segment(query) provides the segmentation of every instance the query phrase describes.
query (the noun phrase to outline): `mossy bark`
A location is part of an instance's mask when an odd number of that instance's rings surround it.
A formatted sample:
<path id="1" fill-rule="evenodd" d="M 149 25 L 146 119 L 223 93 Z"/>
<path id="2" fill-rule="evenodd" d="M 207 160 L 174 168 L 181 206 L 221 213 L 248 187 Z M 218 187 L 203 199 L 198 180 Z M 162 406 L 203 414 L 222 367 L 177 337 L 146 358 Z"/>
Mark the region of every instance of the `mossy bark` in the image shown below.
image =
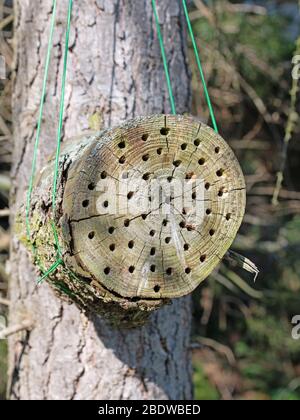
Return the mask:
<path id="1" fill-rule="evenodd" d="M 48 283 L 53 289 L 58 297 L 70 303 L 74 303 L 88 315 L 93 312 L 108 320 L 112 326 L 122 328 L 131 328 L 143 325 L 147 320 L 150 313 L 170 301 L 166 299 L 143 299 L 138 296 L 127 298 L 104 287 L 100 279 L 93 277 L 87 268 L 83 268 L 82 264 L 72 249 L 73 238 L 70 215 L 64 211 L 63 201 L 69 203 L 72 198 L 68 192 L 71 188 L 76 193 L 74 199 L 76 203 L 78 192 L 81 187 L 80 183 L 72 184 L 66 191 L 67 179 L 76 173 L 78 165 L 85 159 L 87 151 L 91 149 L 91 145 L 102 141 L 106 131 L 70 139 L 62 147 L 58 172 L 58 192 L 55 215 L 52 211 L 52 197 L 54 166 L 54 158 L 51 159 L 39 174 L 32 194 L 29 219 L 30 225 L 30 240 L 27 236 L 25 220 L 26 219 L 24 205 L 22 205 L 17 217 L 14 230 L 18 238 L 27 248 L 32 262 L 39 271 L 41 277 L 54 265 L 58 258 L 57 253 L 57 247 L 53 230 L 53 223 L 59 241 L 62 263 L 52 272 L 42 280 L 41 284 Z"/>

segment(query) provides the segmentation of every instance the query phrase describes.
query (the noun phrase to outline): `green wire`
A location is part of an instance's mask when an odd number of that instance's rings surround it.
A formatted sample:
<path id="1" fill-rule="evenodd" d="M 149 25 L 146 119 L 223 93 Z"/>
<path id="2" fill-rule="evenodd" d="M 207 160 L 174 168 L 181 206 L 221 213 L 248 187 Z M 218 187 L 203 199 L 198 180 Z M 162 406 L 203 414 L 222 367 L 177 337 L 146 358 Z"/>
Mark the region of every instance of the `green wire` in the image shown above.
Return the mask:
<path id="1" fill-rule="evenodd" d="M 50 61 L 53 42 L 53 36 L 55 24 L 56 16 L 56 12 L 57 0 L 53 0 L 52 13 L 48 46 L 45 67 L 41 98 L 37 125 L 37 129 L 35 141 L 34 148 L 31 173 L 27 195 L 26 206 L 26 228 L 27 238 L 30 242 L 31 231 L 30 220 L 30 212 L 31 200 L 36 169 L 37 155 L 40 138 L 42 119 L 45 100 L 46 94 L 46 89 L 49 71 L 49 67 Z"/>
<path id="2" fill-rule="evenodd" d="M 36 169 L 37 154 L 40 138 L 42 119 L 45 100 L 50 61 L 53 44 L 53 38 L 56 16 L 57 0 L 53 0 L 52 14 L 50 32 L 46 59 L 45 70 L 40 105 L 36 136 L 34 148 L 32 167 L 27 196 L 26 207 L 26 226 L 27 238 L 30 242 L 31 231 L 30 222 L 30 208 Z M 60 104 L 59 121 L 57 135 L 57 144 L 55 162 L 52 197 L 52 204 L 53 218 L 55 214 L 57 195 L 57 183 L 59 168 L 59 161 L 64 109 L 65 87 L 66 81 L 67 63 L 69 44 L 69 39 L 71 23 L 73 0 L 69 0 L 66 34 L 65 39 L 65 44 L 63 69 Z M 43 280 L 56 270 L 58 266 L 63 264 L 63 261 L 61 257 L 62 254 L 59 242 L 57 230 L 54 221 L 51 221 L 57 253 L 57 261 L 38 279 L 37 283 L 41 284 Z M 36 247 L 32 244 L 34 253 L 36 256 Z M 39 264 L 42 273 L 45 269 Z"/>
<path id="3" fill-rule="evenodd" d="M 159 22 L 158 17 L 156 5 L 156 1 L 152 0 L 152 5 L 157 31 L 160 46 L 163 63 L 164 67 L 165 75 L 167 83 L 171 108 L 172 114 L 176 115 L 176 110 L 174 98 L 171 84 L 169 72 L 165 50 L 162 36 Z"/>
<path id="4" fill-rule="evenodd" d="M 197 65 L 199 70 L 202 83 L 205 95 L 206 100 L 209 110 L 212 122 L 214 129 L 217 133 L 219 132 L 214 113 L 208 90 L 201 62 L 198 50 L 193 31 L 187 8 L 186 1 L 187 0 L 182 0 L 185 15 L 190 35 L 196 59 Z"/>
<path id="5" fill-rule="evenodd" d="M 69 0 L 68 14 L 67 19 L 67 25 L 65 39 L 65 45 L 63 63 L 63 69 L 61 91 L 59 119 L 57 135 L 57 144 L 55 160 L 54 175 L 53 181 L 52 200 L 52 205 L 53 219 L 55 216 L 56 205 L 57 197 L 57 184 L 59 169 L 59 162 L 61 143 L 61 138 L 63 123 L 65 93 L 65 91 L 67 68 L 67 63 L 69 47 L 69 40 L 71 23 L 73 0 Z M 55 272 L 59 265 L 63 265 L 62 254 L 61 248 L 59 243 L 59 239 L 57 229 L 54 221 L 52 221 L 52 227 L 57 253 L 57 260 L 38 281 L 38 284 L 41 284 L 45 278 L 47 278 L 51 273 Z"/>
<path id="6" fill-rule="evenodd" d="M 52 207 L 53 217 L 55 217 L 56 204 L 57 196 L 57 185 L 59 169 L 59 162 L 61 143 L 61 138 L 63 123 L 64 108 L 65 94 L 65 89 L 67 69 L 67 63 L 69 47 L 69 39 L 71 23 L 73 0 L 69 0 L 68 14 L 67 21 L 67 25 L 65 39 L 65 44 L 63 64 L 63 69 L 61 91 L 59 119 L 57 135 L 57 144 L 55 160 L 54 176 L 53 180 L 52 201 Z M 52 223 L 53 232 L 58 255 L 58 257 L 61 257 L 61 250 L 58 238 L 57 230 L 55 224 L 56 223 Z"/>
<path id="7" fill-rule="evenodd" d="M 57 259 L 57 260 L 37 281 L 37 284 L 41 284 L 49 275 L 56 271 L 56 270 L 59 266 L 63 264 L 63 260 L 61 259 Z"/>

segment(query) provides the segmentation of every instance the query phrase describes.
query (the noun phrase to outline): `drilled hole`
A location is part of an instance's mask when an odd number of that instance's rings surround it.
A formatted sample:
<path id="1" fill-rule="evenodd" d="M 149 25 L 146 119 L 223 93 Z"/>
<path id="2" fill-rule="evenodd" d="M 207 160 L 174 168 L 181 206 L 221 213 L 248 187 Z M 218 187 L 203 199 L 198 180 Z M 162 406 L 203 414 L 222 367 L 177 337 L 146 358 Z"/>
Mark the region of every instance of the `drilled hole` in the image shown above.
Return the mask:
<path id="1" fill-rule="evenodd" d="M 166 273 L 166 274 L 170 276 L 171 275 L 172 275 L 173 270 L 170 266 L 170 268 L 167 268 Z"/>
<path id="2" fill-rule="evenodd" d="M 149 180 L 151 174 L 149 173 L 145 173 L 142 178 L 144 178 L 142 179 L 146 181 Z"/>
<path id="3" fill-rule="evenodd" d="M 211 209 L 207 209 L 206 212 L 207 215 L 209 215 L 213 212 L 212 211 Z"/>
<path id="4" fill-rule="evenodd" d="M 151 265 L 150 267 L 150 271 L 153 272 L 155 272 L 156 268 L 156 266 L 155 265 Z"/>
<path id="5" fill-rule="evenodd" d="M 186 222 L 185 221 L 181 221 L 179 224 L 180 228 L 182 228 L 182 229 L 186 227 Z"/>
<path id="6" fill-rule="evenodd" d="M 88 186 L 88 189 L 92 191 L 93 190 L 95 189 L 95 184 L 94 183 L 90 183 Z"/>
<path id="7" fill-rule="evenodd" d="M 153 256 L 156 254 L 156 248 L 154 247 L 152 247 L 150 251 L 150 255 Z"/>
<path id="8" fill-rule="evenodd" d="M 213 229 L 212 228 L 209 232 L 210 236 L 213 236 L 215 234 L 215 230 Z"/>
<path id="9" fill-rule="evenodd" d="M 223 169 L 219 169 L 216 173 L 217 176 L 220 177 L 223 175 L 224 171 Z"/>
<path id="10" fill-rule="evenodd" d="M 126 146 L 126 145 L 125 141 L 121 141 L 118 145 L 118 146 L 120 149 L 124 149 Z"/>
<path id="11" fill-rule="evenodd" d="M 184 250 L 187 251 L 189 250 L 189 244 L 185 243 L 184 246 Z"/>
<path id="12" fill-rule="evenodd" d="M 197 148 L 199 146 L 201 142 L 200 139 L 199 140 L 198 138 L 194 140 L 194 144 Z"/>
<path id="13" fill-rule="evenodd" d="M 204 165 L 205 163 L 205 159 L 204 158 L 200 158 L 198 161 L 199 165 Z"/>
<path id="14" fill-rule="evenodd" d="M 126 160 L 126 158 L 124 155 L 119 158 L 119 162 L 120 164 L 124 164 Z"/>
<path id="15" fill-rule="evenodd" d="M 189 172 L 191 173 L 187 173 L 185 178 L 188 180 L 192 178 L 194 176 L 194 172 Z"/>
<path id="16" fill-rule="evenodd" d="M 228 213 L 226 216 L 226 220 L 229 221 L 231 218 L 231 213 Z"/>
<path id="17" fill-rule="evenodd" d="M 166 237 L 165 239 L 165 243 L 168 244 L 171 242 L 171 237 Z"/>
<path id="18" fill-rule="evenodd" d="M 206 259 L 206 255 L 204 254 L 205 255 L 201 255 L 200 258 L 200 262 L 202 262 L 203 263 Z"/>
<path id="19" fill-rule="evenodd" d="M 147 214 L 142 214 L 142 216 L 141 216 L 143 220 L 146 220 L 148 216 Z"/>
<path id="20" fill-rule="evenodd" d="M 103 207 L 107 208 L 109 205 L 108 201 L 107 200 L 103 202 Z"/>
<path id="21" fill-rule="evenodd" d="M 187 274 L 190 274 L 191 272 L 191 268 L 189 267 L 188 266 L 185 270 L 186 275 Z"/>
<path id="22" fill-rule="evenodd" d="M 173 164 L 175 167 L 179 167 L 181 165 L 182 161 L 181 160 L 177 160 L 173 162 Z"/>
<path id="23" fill-rule="evenodd" d="M 218 147 L 215 148 L 215 152 L 217 155 L 220 151 L 220 148 Z"/>
<path id="24" fill-rule="evenodd" d="M 89 233 L 88 236 L 89 239 L 93 239 L 95 235 L 95 232 L 93 231 Z"/>
<path id="25" fill-rule="evenodd" d="M 169 133 L 170 129 L 166 127 L 162 127 L 160 131 L 161 135 L 167 136 Z"/>
<path id="26" fill-rule="evenodd" d="M 196 192 L 193 192 L 192 194 L 192 198 L 194 201 L 197 197 L 197 196 Z"/>
<path id="27" fill-rule="evenodd" d="M 218 191 L 218 196 L 221 197 L 222 197 L 224 193 L 224 189 L 223 188 Z"/>
<path id="28" fill-rule="evenodd" d="M 134 249 L 134 241 L 132 240 L 128 242 L 128 248 L 132 249 L 133 247 Z"/>
<path id="29" fill-rule="evenodd" d="M 124 222 L 124 226 L 127 227 L 130 225 L 130 220 L 128 219 L 127 218 Z"/>
<path id="30" fill-rule="evenodd" d="M 186 215 L 187 213 L 186 209 L 184 207 L 182 210 L 182 215 Z"/>
<path id="31" fill-rule="evenodd" d="M 116 246 L 114 245 L 116 244 L 111 244 L 109 247 L 110 251 L 113 251 L 111 252 L 115 251 Z"/>
<path id="32" fill-rule="evenodd" d="M 111 228 L 110 226 L 108 230 L 109 234 L 113 234 L 115 230 L 115 229 L 112 225 Z"/>
<path id="33" fill-rule="evenodd" d="M 127 199 L 129 200 L 133 197 L 134 193 L 135 192 L 130 191 L 127 195 Z"/>
<path id="34" fill-rule="evenodd" d="M 148 139 L 149 135 L 147 134 L 143 134 L 142 136 L 142 140 L 145 141 Z"/>
<path id="35" fill-rule="evenodd" d="M 110 267 L 106 267 L 104 270 L 104 272 L 107 276 L 110 272 Z"/>
<path id="36" fill-rule="evenodd" d="M 88 207 L 89 203 L 89 200 L 84 200 L 82 203 L 82 205 L 84 208 Z"/>
<path id="37" fill-rule="evenodd" d="M 162 150 L 164 150 L 162 148 L 158 148 L 157 150 L 157 154 L 160 155 L 162 154 Z"/>
<path id="38" fill-rule="evenodd" d="M 158 293 L 160 290 L 160 286 L 158 285 L 156 285 L 153 290 L 154 290 L 155 293 Z"/>
<path id="39" fill-rule="evenodd" d="M 187 229 L 188 231 L 192 231 L 195 230 L 195 227 L 191 225 L 187 225 Z"/>
<path id="40" fill-rule="evenodd" d="M 105 179 L 107 176 L 107 175 L 106 171 L 102 171 L 104 172 L 101 172 L 101 179 Z"/>
<path id="41" fill-rule="evenodd" d="M 167 218 L 166 220 L 165 218 L 162 223 L 163 226 L 167 226 L 168 222 Z"/>
<path id="42" fill-rule="evenodd" d="M 152 235 L 152 238 L 155 234 L 155 230 L 151 230 L 149 233 L 151 237 Z"/>
<path id="43" fill-rule="evenodd" d="M 170 184 L 172 182 L 173 178 L 174 177 L 170 176 L 168 178 L 167 176 L 167 180 Z"/>
<path id="44" fill-rule="evenodd" d="M 187 143 L 183 143 L 181 146 L 181 148 L 183 151 L 187 149 Z"/>
<path id="45" fill-rule="evenodd" d="M 146 154 L 142 156 L 142 160 L 144 161 L 148 161 L 149 159 L 149 154 Z"/>
<path id="46" fill-rule="evenodd" d="M 205 189 L 208 190 L 209 190 L 210 186 L 210 183 L 206 182 L 208 183 L 205 183 Z"/>
<path id="47" fill-rule="evenodd" d="M 132 273 L 135 271 L 135 267 L 134 266 L 130 266 L 128 270 L 131 274 Z"/>

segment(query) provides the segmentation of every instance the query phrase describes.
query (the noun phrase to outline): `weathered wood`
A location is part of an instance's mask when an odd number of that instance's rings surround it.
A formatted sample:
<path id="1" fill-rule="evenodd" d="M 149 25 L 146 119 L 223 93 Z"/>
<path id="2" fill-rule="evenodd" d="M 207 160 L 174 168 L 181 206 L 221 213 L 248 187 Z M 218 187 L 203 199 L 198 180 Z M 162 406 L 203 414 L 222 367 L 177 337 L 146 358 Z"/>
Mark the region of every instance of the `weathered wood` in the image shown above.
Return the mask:
<path id="1" fill-rule="evenodd" d="M 9 390 L 12 399 L 152 399 L 169 398 L 188 399 L 192 397 L 191 370 L 189 352 L 190 320 L 190 298 L 182 298 L 152 314 L 146 327 L 123 331 L 114 330 L 98 316 L 88 319 L 73 305 L 69 305 L 58 299 L 47 284 L 36 287 L 37 272 L 28 258 L 28 251 L 13 237 L 10 267 L 11 276 L 10 289 L 11 306 L 10 325 L 16 325 L 29 316 L 36 326 L 30 332 L 13 336 L 9 339 L 11 380 Z M 116 126 L 122 121 L 136 116 L 169 111 L 168 96 L 150 2 L 112 0 L 74 1 L 66 95 L 66 110 L 64 124 L 64 139 L 88 132 L 91 119 L 104 127 Z M 15 148 L 14 152 L 13 187 L 11 204 L 12 214 L 24 201 L 32 159 L 32 153 L 42 80 L 52 0 L 33 1 L 15 0 L 16 63 L 17 73 L 13 99 Z M 164 34 L 178 113 L 188 112 L 190 101 L 189 77 L 187 69 L 185 24 L 179 0 L 165 0 L 159 3 L 159 15 Z M 56 124 L 58 114 L 64 25 L 68 1 L 63 0 L 58 3 L 59 24 L 55 33 L 54 46 L 38 163 L 38 169 L 42 168 L 55 150 Z M 45 191 L 41 198 L 47 200 L 49 192 Z"/>
<path id="2" fill-rule="evenodd" d="M 35 257 L 47 270 L 57 259 L 52 224 L 54 218 L 62 251 L 64 266 L 49 276 L 48 282 L 81 306 L 104 316 L 116 325 L 138 326 L 145 321 L 150 311 L 158 308 L 169 299 L 183 296 L 193 291 L 213 270 L 230 246 L 241 223 L 245 208 L 245 183 L 239 164 L 226 142 L 209 127 L 190 117 L 183 116 L 157 115 L 130 120 L 118 127 L 87 137 L 79 137 L 67 142 L 61 153 L 59 179 L 59 196 L 55 217 L 51 214 L 54 165 L 52 160 L 42 172 L 32 200 L 32 218 L 34 225 L 31 241 L 36 248 Z M 24 216 L 19 218 L 20 225 L 24 226 Z"/>

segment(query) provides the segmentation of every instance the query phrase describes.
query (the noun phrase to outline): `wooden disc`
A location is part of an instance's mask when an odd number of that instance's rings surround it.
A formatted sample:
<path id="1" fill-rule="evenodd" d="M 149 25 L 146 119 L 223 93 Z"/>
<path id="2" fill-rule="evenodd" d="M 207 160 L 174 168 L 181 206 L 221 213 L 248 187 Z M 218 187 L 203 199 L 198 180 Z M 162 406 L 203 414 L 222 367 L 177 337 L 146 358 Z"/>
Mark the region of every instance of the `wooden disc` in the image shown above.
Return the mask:
<path id="1" fill-rule="evenodd" d="M 107 289 L 121 296 L 135 298 L 172 298 L 186 295 L 195 289 L 211 272 L 220 261 L 232 243 L 240 226 L 245 211 L 245 182 L 240 166 L 228 144 L 208 126 L 190 117 L 184 116 L 156 115 L 148 117 L 140 117 L 91 138 L 91 144 L 83 159 L 70 169 L 63 200 L 63 211 L 68 214 L 72 237 L 72 251 L 82 269 Z"/>

